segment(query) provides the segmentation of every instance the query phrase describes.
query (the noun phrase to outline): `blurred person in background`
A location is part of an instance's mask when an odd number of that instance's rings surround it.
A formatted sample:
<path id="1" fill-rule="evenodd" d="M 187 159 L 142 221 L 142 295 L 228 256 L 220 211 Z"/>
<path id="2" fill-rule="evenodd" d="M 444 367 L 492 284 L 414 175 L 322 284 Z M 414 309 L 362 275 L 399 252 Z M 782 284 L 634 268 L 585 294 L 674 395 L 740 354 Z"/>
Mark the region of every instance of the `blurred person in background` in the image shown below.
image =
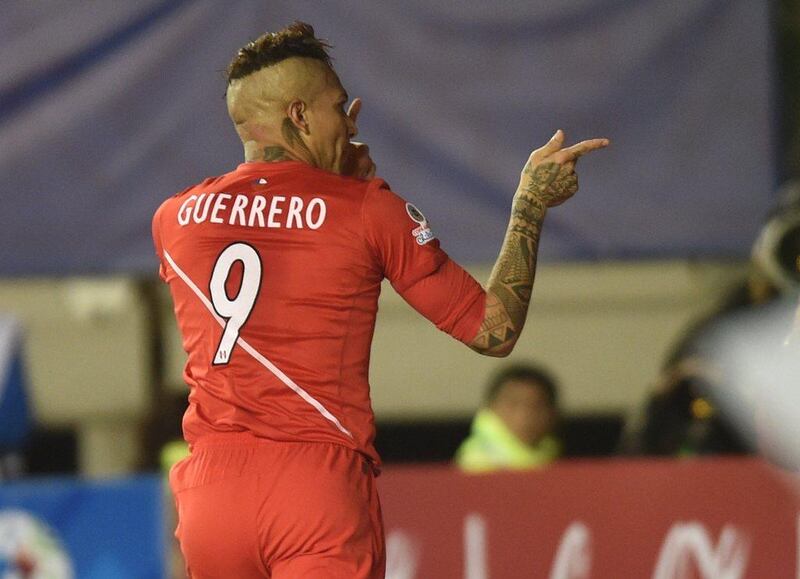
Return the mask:
<path id="1" fill-rule="evenodd" d="M 541 229 L 548 208 L 562 204 L 578 190 L 575 164 L 581 155 L 608 145 L 606 138 L 565 146 L 563 130 L 531 154 L 520 175 L 505 239 L 486 290 L 445 254 L 424 215 L 377 178 L 367 148 L 352 143 L 361 102 L 350 100 L 331 65 L 327 43 L 316 38 L 311 26 L 297 22 L 284 30 L 265 34 L 241 48 L 228 69 L 227 108 L 244 148 L 245 162 L 223 176 L 208 179 L 166 200 L 153 217 L 153 236 L 162 279 L 168 282 L 188 359 L 184 374 L 191 392 L 182 427 L 192 453 L 170 470 L 170 484 L 176 497 L 179 519 L 177 533 L 191 577 L 376 579 L 384 576 L 385 547 L 375 479 L 380 467 L 369 395 L 368 362 L 382 278 L 387 278 L 403 298 L 438 327 L 482 355 L 505 356 L 513 349 L 525 322 L 532 291 Z"/>
<path id="2" fill-rule="evenodd" d="M 800 362 L 800 343 L 797 338 L 797 300 L 787 296 L 756 310 L 740 310 L 718 321 L 702 335 L 702 346 L 719 367 L 725 369 L 725 380 L 715 386 L 713 394 L 721 411 L 753 449 L 776 465 L 793 470 L 800 470 Z"/>
<path id="3" fill-rule="evenodd" d="M 490 381 L 483 406 L 474 417 L 470 435 L 460 446 L 455 457 L 456 464 L 465 472 L 484 472 L 501 469 L 521 470 L 542 467 L 556 460 L 561 454 L 561 443 L 555 433 L 559 422 L 558 399 L 558 386 L 554 378 L 544 370 L 534 365 L 512 365 L 501 370 Z"/>
<path id="4" fill-rule="evenodd" d="M 795 434 L 785 429 L 786 425 L 800 421 L 799 415 L 779 417 L 783 409 L 800 407 L 791 394 L 800 382 L 800 370 L 796 363 L 800 358 L 797 348 L 800 320 L 797 297 L 800 292 L 800 184 L 791 181 L 780 190 L 778 206 L 770 215 L 753 247 L 750 269 L 746 281 L 728 296 L 715 311 L 690 325 L 672 351 L 642 417 L 631 424 L 623 445 L 623 452 L 660 455 L 678 455 L 739 453 L 756 450 L 785 464 L 800 463 L 800 456 L 785 447 Z"/>
<path id="5" fill-rule="evenodd" d="M 661 373 L 654 392 L 649 399 L 641 416 L 636 418 L 637 422 L 630 425 L 622 444 L 622 451 L 627 454 L 684 457 L 715 454 L 737 454 L 747 452 L 747 448 L 725 417 L 720 413 L 713 400 L 714 393 L 724 384 L 723 376 L 713 359 L 695 352 L 669 360 Z"/>

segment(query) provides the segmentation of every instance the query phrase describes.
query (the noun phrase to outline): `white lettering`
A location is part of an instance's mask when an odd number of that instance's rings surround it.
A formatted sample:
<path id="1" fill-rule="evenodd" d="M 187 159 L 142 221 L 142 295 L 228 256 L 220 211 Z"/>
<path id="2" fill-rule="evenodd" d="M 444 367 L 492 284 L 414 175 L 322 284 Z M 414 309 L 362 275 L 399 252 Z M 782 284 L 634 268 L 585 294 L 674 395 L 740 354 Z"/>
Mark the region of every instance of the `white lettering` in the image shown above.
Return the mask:
<path id="1" fill-rule="evenodd" d="M 224 223 L 223 219 L 219 218 L 218 215 L 219 211 L 228 208 L 225 204 L 226 200 L 231 198 L 231 195 L 224 193 L 220 193 L 217 197 L 216 201 L 210 217 L 210 222 L 220 224 Z"/>
<path id="2" fill-rule="evenodd" d="M 184 226 L 188 224 L 191 218 L 193 206 L 190 206 L 190 203 L 197 201 L 197 195 L 191 195 L 184 201 L 179 210 L 177 218 L 179 225 Z"/>
<path id="3" fill-rule="evenodd" d="M 277 207 L 279 203 L 283 203 L 286 198 L 282 196 L 276 196 L 278 195 L 272 197 L 270 206 L 267 223 L 267 227 L 272 228 L 280 228 L 281 224 L 275 221 L 274 219 L 276 215 L 280 215 L 284 211 Z"/>
<path id="4" fill-rule="evenodd" d="M 324 223 L 327 211 L 325 203 L 321 198 L 313 198 L 306 209 L 306 223 L 309 228 L 316 230 Z M 315 206 L 319 208 L 319 213 L 316 222 L 313 218 L 313 213 Z"/>
<path id="5" fill-rule="evenodd" d="M 587 525 L 580 521 L 571 523 L 563 535 L 554 560 L 549 579 L 589 579 L 591 570 L 591 532 Z"/>
<path id="6" fill-rule="evenodd" d="M 418 569 L 421 556 L 421 547 L 419 541 L 401 529 L 393 529 L 386 534 L 386 566 L 385 579 L 416 579 Z"/>
<path id="7" fill-rule="evenodd" d="M 297 224 L 297 228 L 303 228 L 303 225 L 300 211 L 301 212 L 303 208 L 303 202 L 302 198 L 296 197 L 291 197 L 288 211 L 286 228 L 293 228 L 293 223 L 296 219 Z"/>
<path id="8" fill-rule="evenodd" d="M 298 196 L 291 197 L 276 195 L 269 198 L 263 195 L 256 195 L 221 193 L 203 193 L 198 195 L 191 195 L 182 202 L 177 215 L 179 225 L 184 226 L 192 222 L 199 224 L 205 222 L 221 224 L 277 229 L 281 228 L 294 229 L 302 229 L 307 227 L 313 230 L 319 229 L 324 223 L 327 217 L 327 207 L 323 198 L 314 198 L 306 205 L 304 199 Z"/>
<path id="9" fill-rule="evenodd" d="M 739 579 L 744 578 L 749 556 L 749 542 L 743 533 L 731 524 L 723 527 L 716 548 L 714 546 L 705 527 L 699 521 L 674 524 L 664 541 L 652 579 L 679 579 L 690 575 L 692 558 L 695 560 L 702 579 Z"/>
<path id="10" fill-rule="evenodd" d="M 253 200 L 249 217 L 248 226 L 253 227 L 257 217 L 260 227 L 264 227 L 264 217 L 263 212 L 266 205 L 266 200 L 264 196 L 256 195 Z"/>
<path id="11" fill-rule="evenodd" d="M 233 226 L 236 221 L 238 225 L 244 226 L 247 224 L 244 210 L 247 205 L 249 200 L 247 196 L 243 195 L 236 195 L 229 219 L 228 224 Z"/>
<path id="12" fill-rule="evenodd" d="M 206 194 L 201 194 L 198 198 L 197 204 L 195 206 L 193 217 L 194 222 L 199 224 L 207 219 L 210 205 L 216 194 L 211 193 L 206 198 Z"/>
<path id="13" fill-rule="evenodd" d="M 485 519 L 479 513 L 471 513 L 466 516 L 464 523 L 464 579 L 488 579 L 487 531 Z"/>

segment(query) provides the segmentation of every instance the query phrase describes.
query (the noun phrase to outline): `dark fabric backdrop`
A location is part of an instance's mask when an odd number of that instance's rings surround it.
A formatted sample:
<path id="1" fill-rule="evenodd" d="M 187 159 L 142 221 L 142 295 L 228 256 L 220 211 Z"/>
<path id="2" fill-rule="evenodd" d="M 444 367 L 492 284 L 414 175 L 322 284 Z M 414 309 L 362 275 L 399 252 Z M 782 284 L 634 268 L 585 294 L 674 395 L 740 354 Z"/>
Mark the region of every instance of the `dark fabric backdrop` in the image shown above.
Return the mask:
<path id="1" fill-rule="evenodd" d="M 463 2 L 366 0 L 318 2 L 307 0 L 164 0 L 72 2 L 14 0 L 4 3 L 0 29 L 0 275 L 156 271 L 149 230 L 150 216 L 163 198 L 204 177 L 232 169 L 241 159 L 241 148 L 225 114 L 223 70 L 239 46 L 266 30 L 275 30 L 296 18 L 306 20 L 334 44 L 335 65 L 348 92 L 364 99 L 359 136 L 370 144 L 381 175 L 425 212 L 447 251 L 464 263 L 494 260 L 505 229 L 511 196 L 526 156 L 561 126 L 570 140 L 596 136 L 610 136 L 614 147 L 579 164 L 582 187 L 578 197 L 549 215 L 541 253 L 550 261 L 699 256 L 745 256 L 774 197 L 775 167 L 772 42 L 767 2 L 746 0 L 575 0 L 552 2 L 467 0 Z"/>

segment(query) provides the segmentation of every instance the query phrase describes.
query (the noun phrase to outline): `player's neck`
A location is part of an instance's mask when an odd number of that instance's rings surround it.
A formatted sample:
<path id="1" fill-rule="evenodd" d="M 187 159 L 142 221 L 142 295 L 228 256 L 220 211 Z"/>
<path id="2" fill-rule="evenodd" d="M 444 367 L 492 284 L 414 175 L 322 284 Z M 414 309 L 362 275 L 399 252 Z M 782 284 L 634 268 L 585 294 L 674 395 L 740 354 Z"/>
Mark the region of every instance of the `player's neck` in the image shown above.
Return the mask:
<path id="1" fill-rule="evenodd" d="M 248 141 L 244 143 L 244 156 L 246 162 L 276 162 L 292 160 L 309 163 L 309 160 L 302 157 L 303 156 L 282 145 L 273 143 L 261 143 L 254 141 Z"/>

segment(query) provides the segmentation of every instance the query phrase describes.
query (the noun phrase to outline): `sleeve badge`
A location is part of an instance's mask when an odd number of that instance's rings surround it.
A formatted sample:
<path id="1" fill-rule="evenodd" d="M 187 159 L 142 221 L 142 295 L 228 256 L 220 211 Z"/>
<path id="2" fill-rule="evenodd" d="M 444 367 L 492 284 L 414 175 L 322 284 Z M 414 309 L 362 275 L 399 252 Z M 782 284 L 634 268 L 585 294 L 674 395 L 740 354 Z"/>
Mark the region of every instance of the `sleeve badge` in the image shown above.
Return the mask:
<path id="1" fill-rule="evenodd" d="M 418 224 L 418 227 L 414 228 L 411 233 L 419 245 L 424 245 L 436 238 L 431 229 L 427 220 L 420 210 L 411 203 L 406 203 L 406 210 L 411 220 Z"/>

